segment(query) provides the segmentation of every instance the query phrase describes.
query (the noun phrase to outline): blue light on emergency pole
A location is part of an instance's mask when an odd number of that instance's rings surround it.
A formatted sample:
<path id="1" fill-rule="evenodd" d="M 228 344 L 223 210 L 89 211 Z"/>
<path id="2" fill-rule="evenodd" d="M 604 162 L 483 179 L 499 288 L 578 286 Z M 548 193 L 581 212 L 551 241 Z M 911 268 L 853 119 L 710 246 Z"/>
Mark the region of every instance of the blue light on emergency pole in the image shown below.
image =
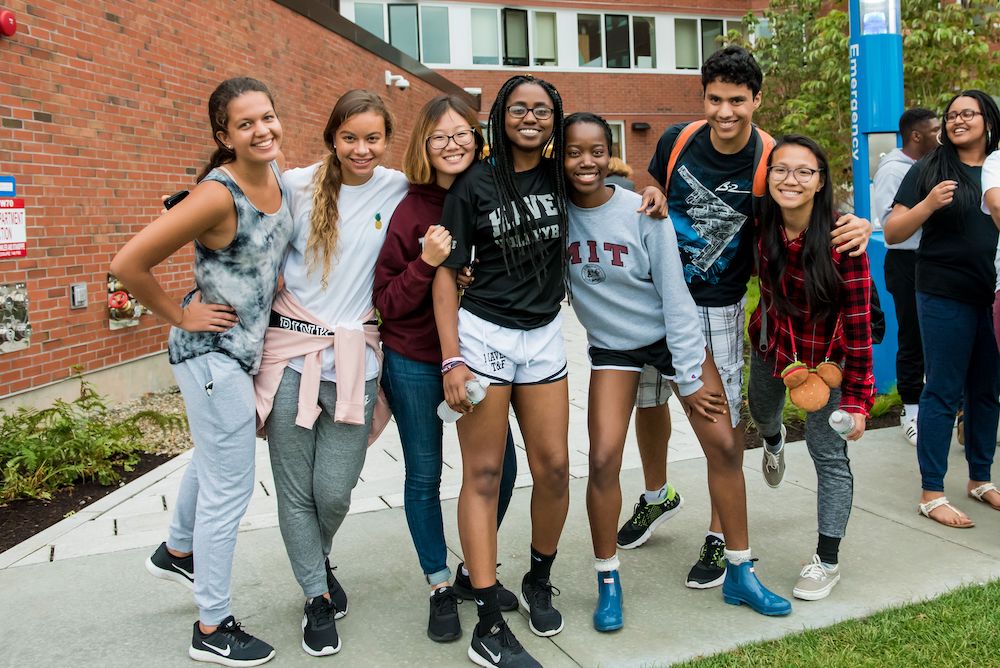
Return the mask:
<path id="1" fill-rule="evenodd" d="M 899 145 L 898 121 L 904 109 L 902 50 L 902 37 L 900 33 L 900 0 L 849 0 L 850 22 L 849 58 L 850 78 L 851 142 L 855 215 L 872 220 L 871 203 L 872 178 L 881 156 Z M 895 358 L 897 347 L 897 326 L 891 298 L 886 289 L 884 278 L 885 247 L 881 231 L 876 231 L 868 246 L 872 277 L 877 285 L 881 304 L 886 316 L 886 329 L 884 341 L 873 349 L 874 373 L 878 392 L 887 393 L 895 382 Z"/>

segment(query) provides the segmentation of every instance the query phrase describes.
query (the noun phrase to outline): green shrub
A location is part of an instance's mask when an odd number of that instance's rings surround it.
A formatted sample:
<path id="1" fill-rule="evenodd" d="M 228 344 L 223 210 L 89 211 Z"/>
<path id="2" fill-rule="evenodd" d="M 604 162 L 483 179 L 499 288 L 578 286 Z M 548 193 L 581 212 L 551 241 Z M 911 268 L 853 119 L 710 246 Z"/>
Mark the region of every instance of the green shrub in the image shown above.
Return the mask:
<path id="1" fill-rule="evenodd" d="M 58 400 L 52 406 L 43 410 L 20 408 L 11 413 L 0 411 L 0 503 L 22 498 L 49 499 L 54 492 L 82 481 L 96 481 L 102 485 L 111 485 L 119 480 L 121 472 L 133 470 L 145 445 L 143 438 L 143 423 L 153 424 L 166 429 L 179 429 L 185 426 L 184 418 L 169 416 L 153 411 L 143 411 L 127 417 L 116 415 L 114 410 L 108 407 L 91 385 L 81 380 L 80 397 L 70 402 Z"/>

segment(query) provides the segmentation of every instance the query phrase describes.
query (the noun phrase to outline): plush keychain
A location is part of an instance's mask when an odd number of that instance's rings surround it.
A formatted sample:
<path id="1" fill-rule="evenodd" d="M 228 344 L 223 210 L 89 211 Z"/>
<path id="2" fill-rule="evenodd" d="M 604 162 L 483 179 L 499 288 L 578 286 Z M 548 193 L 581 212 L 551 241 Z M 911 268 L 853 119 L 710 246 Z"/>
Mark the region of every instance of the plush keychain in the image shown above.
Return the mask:
<path id="1" fill-rule="evenodd" d="M 784 384 L 789 390 L 789 398 L 794 405 L 808 412 L 814 412 L 822 408 L 829 402 L 831 388 L 839 388 L 842 382 L 842 371 L 840 366 L 829 359 L 836 341 L 840 323 L 839 319 L 824 361 L 814 368 L 810 368 L 798 359 L 794 333 L 791 326 L 791 318 L 788 323 L 794 361 L 781 372 L 781 378 Z"/>

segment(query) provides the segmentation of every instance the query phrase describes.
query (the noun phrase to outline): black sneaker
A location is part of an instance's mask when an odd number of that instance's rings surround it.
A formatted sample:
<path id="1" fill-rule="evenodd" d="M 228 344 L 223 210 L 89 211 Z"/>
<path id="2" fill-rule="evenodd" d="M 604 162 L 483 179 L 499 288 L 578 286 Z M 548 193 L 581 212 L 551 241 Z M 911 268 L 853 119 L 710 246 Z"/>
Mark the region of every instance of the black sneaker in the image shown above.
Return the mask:
<path id="1" fill-rule="evenodd" d="M 339 583 L 334 574 L 335 566 L 331 566 L 328 557 L 325 562 L 327 577 L 328 592 L 336 609 L 335 619 L 340 619 L 346 615 L 348 611 L 348 598 L 346 592 Z"/>
<path id="2" fill-rule="evenodd" d="M 668 485 L 667 497 L 661 502 L 650 504 L 645 499 L 645 495 L 640 495 L 639 501 L 635 504 L 633 513 L 630 519 L 623 524 L 617 535 L 617 544 L 620 549 L 634 549 L 644 544 L 652 535 L 658 526 L 678 513 L 684 503 L 680 494 L 673 487 Z"/>
<path id="3" fill-rule="evenodd" d="M 189 649 L 189 657 L 193 660 L 235 667 L 252 666 L 260 665 L 272 659 L 275 655 L 275 648 L 244 631 L 231 615 L 224 619 L 214 632 L 206 635 L 201 633 L 198 622 L 194 623 L 192 643 Z"/>
<path id="4" fill-rule="evenodd" d="M 176 582 L 193 590 L 194 580 L 194 568 L 193 555 L 182 557 L 173 556 L 167 549 L 164 541 L 145 562 L 146 570 L 155 577 Z"/>
<path id="5" fill-rule="evenodd" d="M 334 654 L 340 651 L 341 643 L 335 622 L 337 610 L 333 602 L 322 596 L 318 596 L 305 604 L 302 622 L 303 637 L 302 642 L 302 649 L 311 656 L 325 656 Z"/>
<path id="6" fill-rule="evenodd" d="M 508 627 L 506 621 L 502 620 L 493 626 L 487 635 L 480 637 L 474 632 L 468 655 L 474 663 L 485 668 L 497 666 L 516 668 L 541 668 L 541 664 L 527 653 Z"/>
<path id="7" fill-rule="evenodd" d="M 459 639 L 462 633 L 457 607 L 460 600 L 456 594 L 453 587 L 447 586 L 437 588 L 430 597 L 430 607 L 427 634 L 430 639 L 436 642 L 447 642 Z"/>
<path id="8" fill-rule="evenodd" d="M 536 583 L 532 579 L 530 573 L 526 573 L 522 581 L 521 590 L 521 602 L 525 610 L 529 612 L 529 626 L 533 633 L 542 637 L 552 636 L 560 632 L 563 628 L 564 623 L 561 613 L 552 606 L 552 596 L 560 593 L 558 589 L 553 586 L 550 581 L 546 580 Z"/>
<path id="9" fill-rule="evenodd" d="M 463 600 L 473 600 L 475 596 L 471 582 L 470 577 L 461 572 L 465 562 L 461 562 L 458 567 L 453 587 L 457 595 Z M 497 579 L 498 592 L 497 592 L 499 607 L 501 611 L 509 612 L 518 609 L 519 605 L 518 598 L 514 593 L 506 589 Z"/>
<path id="10" fill-rule="evenodd" d="M 699 559 L 692 567 L 687 577 L 686 586 L 690 588 L 701 589 L 706 589 L 722 585 L 725 579 L 726 573 L 725 557 L 724 556 L 725 542 L 715 536 L 708 535 L 701 549 Z"/>

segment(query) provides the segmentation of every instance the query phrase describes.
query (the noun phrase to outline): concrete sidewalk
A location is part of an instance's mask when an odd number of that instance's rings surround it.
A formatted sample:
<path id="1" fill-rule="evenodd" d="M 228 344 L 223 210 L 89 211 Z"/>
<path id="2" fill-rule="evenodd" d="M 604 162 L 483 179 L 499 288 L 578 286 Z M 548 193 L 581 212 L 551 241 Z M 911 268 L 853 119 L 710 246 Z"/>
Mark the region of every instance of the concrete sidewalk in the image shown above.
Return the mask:
<path id="1" fill-rule="evenodd" d="M 552 579 L 563 593 L 554 601 L 566 618 L 566 630 L 550 639 L 533 637 L 522 614 L 507 615 L 516 636 L 546 666 L 657 666 L 867 614 L 883 608 L 934 596 L 958 585 L 1000 578 L 1000 513 L 965 498 L 963 452 L 953 449 L 948 495 L 978 523 L 969 531 L 950 530 L 915 514 L 919 482 L 914 451 L 894 428 L 871 432 L 850 448 L 856 481 L 853 517 L 842 550 L 842 581 L 826 601 L 796 602 L 791 616 L 775 620 L 722 603 L 720 590 L 697 591 L 685 588 L 682 581 L 700 546 L 709 514 L 704 461 L 682 414 L 676 410 L 670 479 L 685 497 L 685 509 L 639 550 L 622 551 L 626 628 L 614 634 L 598 634 L 591 626 L 595 586 L 585 505 L 587 364 L 582 330 L 568 311 L 565 328 L 571 368 L 571 508 Z M 176 487 L 188 457 L 183 455 L 124 487 L 80 513 L 0 555 L 1 666 L 191 666 L 185 652 L 197 611 L 186 588 L 151 578 L 142 567 L 145 557 L 165 537 Z M 258 444 L 258 488 L 241 529 L 234 573 L 234 610 L 249 629 L 277 647 L 275 666 L 468 666 L 465 650 L 476 613 L 472 604 L 459 607 L 466 635 L 458 642 L 441 646 L 426 639 L 427 595 L 401 507 L 402 459 L 396 433 L 391 428 L 370 451 L 349 517 L 335 540 L 333 560 L 350 599 L 350 613 L 338 624 L 344 650 L 325 661 L 309 657 L 300 650 L 301 593 L 291 574 L 278 531 L 265 444 Z M 800 567 L 815 550 L 815 475 L 803 442 L 788 445 L 786 480 L 778 490 L 768 489 L 761 480 L 759 451 L 747 452 L 746 467 L 752 543 L 762 581 L 789 598 Z M 516 590 L 528 559 L 530 482 L 523 450 L 518 450 L 522 474 L 499 539 L 502 582 Z M 461 465 L 453 430 L 449 428 L 443 489 L 447 536 L 454 568 L 461 557 L 454 517 Z M 643 486 L 634 442 L 629 438 L 622 477 L 625 518 Z"/>

